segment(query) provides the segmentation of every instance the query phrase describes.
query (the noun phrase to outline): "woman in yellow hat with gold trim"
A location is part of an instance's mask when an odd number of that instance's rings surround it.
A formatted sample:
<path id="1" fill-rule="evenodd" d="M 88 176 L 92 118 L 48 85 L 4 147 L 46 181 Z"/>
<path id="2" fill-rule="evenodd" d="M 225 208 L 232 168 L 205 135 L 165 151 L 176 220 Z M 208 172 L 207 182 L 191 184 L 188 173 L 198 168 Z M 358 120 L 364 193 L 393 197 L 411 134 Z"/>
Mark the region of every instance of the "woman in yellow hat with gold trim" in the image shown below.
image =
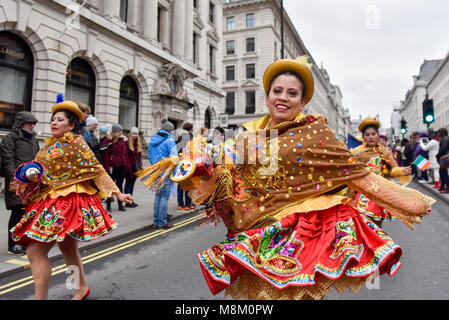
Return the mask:
<path id="1" fill-rule="evenodd" d="M 106 172 L 81 136 L 73 134 L 79 123 L 83 120 L 84 116 L 77 104 L 71 101 L 63 101 L 54 105 L 52 109 L 51 127 L 52 137 L 45 140 L 46 144 L 36 155 L 36 161 L 42 165 L 43 169 L 37 188 L 28 191 L 30 184 L 17 184 L 18 194 L 28 196 L 23 198 L 24 204 L 28 204 L 25 213 L 20 221 L 10 232 L 13 240 L 27 247 L 27 255 L 29 259 L 35 287 L 35 300 L 47 299 L 51 275 L 51 267 L 48 257 L 49 250 L 57 243 L 64 257 L 67 266 L 75 267 L 80 283 L 76 283 L 77 291 L 72 299 L 78 300 L 86 298 L 90 292 L 83 270 L 83 265 L 78 249 L 78 241 L 88 241 L 108 234 L 116 228 L 117 224 L 111 216 L 103 207 L 100 198 L 105 198 L 115 195 L 118 200 L 132 203 L 133 198 L 129 195 L 122 194 Z"/>
<path id="2" fill-rule="evenodd" d="M 261 299 L 322 299 L 332 287 L 343 293 L 347 287 L 358 291 L 372 273 L 395 275 L 400 266 L 401 248 L 382 230 L 351 206 L 351 199 L 338 193 L 347 186 L 367 194 L 389 208 L 410 227 L 429 211 L 434 200 L 412 189 L 403 189 L 389 181 L 370 172 L 363 163 L 358 162 L 347 149 L 344 143 L 329 126 L 325 117 L 317 114 L 307 115 L 303 113 L 304 107 L 312 98 L 314 90 L 313 74 L 306 58 L 294 60 L 279 60 L 268 66 L 264 76 L 264 86 L 266 94 L 266 104 L 270 114 L 245 125 L 246 131 L 235 137 L 234 162 L 215 163 L 212 174 L 195 176 L 194 188 L 189 193 L 195 204 L 214 205 L 209 217 L 215 221 L 220 218 L 228 229 L 227 238 L 197 255 L 207 284 L 214 295 L 224 290 L 234 298 Z M 169 158 L 164 167 L 148 167 L 138 174 L 149 187 L 160 184 L 160 172 L 171 170 L 180 159 Z M 204 148 L 200 141 L 195 139 L 182 158 L 187 159 Z M 186 178 L 192 180 L 196 173 Z"/>
<path id="3" fill-rule="evenodd" d="M 384 147 L 379 141 L 379 132 L 380 122 L 374 118 L 365 118 L 359 125 L 358 129 L 362 134 L 363 140 L 363 144 L 355 148 L 350 150 L 358 161 L 366 164 L 369 169 L 374 173 L 389 179 L 395 177 L 399 179 L 401 183 L 406 184 L 410 181 L 411 167 L 399 167 L 393 156 L 392 151 L 388 148 Z M 383 207 L 370 200 L 363 194 L 357 193 L 355 200 L 358 210 L 362 212 L 376 223 L 380 228 L 383 220 L 391 220 L 395 218 Z"/>

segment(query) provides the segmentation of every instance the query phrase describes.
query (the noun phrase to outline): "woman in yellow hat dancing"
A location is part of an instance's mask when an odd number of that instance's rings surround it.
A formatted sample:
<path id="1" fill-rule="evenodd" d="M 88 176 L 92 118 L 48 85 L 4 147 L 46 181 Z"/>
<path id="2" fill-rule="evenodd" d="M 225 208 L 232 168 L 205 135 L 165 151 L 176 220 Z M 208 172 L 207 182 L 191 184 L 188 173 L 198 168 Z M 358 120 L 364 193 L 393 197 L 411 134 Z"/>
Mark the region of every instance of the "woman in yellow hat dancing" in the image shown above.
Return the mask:
<path id="1" fill-rule="evenodd" d="M 396 176 L 404 185 L 410 181 L 411 167 L 399 167 L 393 156 L 392 151 L 388 148 L 383 146 L 379 141 L 379 132 L 380 122 L 374 118 L 365 118 L 359 125 L 358 129 L 362 133 L 363 141 L 362 145 L 350 150 L 358 161 L 364 163 L 374 173 L 389 179 Z M 382 227 L 382 221 L 387 220 L 392 220 L 394 217 L 383 207 L 377 204 L 373 201 L 370 201 L 368 197 L 361 193 L 357 193 L 355 200 L 358 209 L 376 223 L 380 227 Z"/>
<path id="2" fill-rule="evenodd" d="M 428 213 L 434 200 L 412 189 L 404 189 L 373 173 L 353 157 L 322 115 L 304 115 L 304 106 L 312 99 L 314 88 L 313 76 L 306 59 L 276 61 L 268 67 L 264 75 L 264 85 L 269 115 L 244 125 L 247 130 L 235 137 L 235 154 L 222 152 L 233 158 L 234 162 L 223 161 L 215 165 L 211 174 L 201 166 L 197 176 L 195 169 L 198 158 L 208 158 L 200 141 L 194 139 L 181 161 L 182 168 L 190 168 L 184 176 L 191 182 L 181 184 L 192 189 L 189 193 L 195 203 L 213 204 L 211 219 L 219 217 L 228 229 L 227 238 L 197 255 L 207 284 L 214 295 L 224 290 L 235 298 L 260 299 L 322 299 L 332 287 L 343 293 L 347 287 L 358 291 L 372 273 L 395 275 L 400 266 L 401 248 L 382 230 L 350 205 L 351 199 L 339 194 L 339 190 L 348 186 L 369 196 L 390 209 L 405 222 L 412 224 Z M 161 171 L 169 171 L 180 182 L 184 172 L 177 169 L 176 159 L 170 158 L 164 167 L 148 167 L 138 174 L 149 187 L 162 183 L 151 176 L 160 177 Z"/>
<path id="3" fill-rule="evenodd" d="M 90 292 L 84 275 L 82 262 L 78 249 L 78 241 L 91 240 L 108 234 L 117 227 L 116 222 L 103 207 L 100 197 L 105 198 L 115 195 L 119 201 L 125 201 L 131 204 L 133 199 L 130 195 L 122 194 L 98 161 L 81 136 L 72 133 L 83 119 L 84 115 L 76 103 L 69 101 L 63 101 L 54 105 L 52 109 L 51 127 L 52 137 L 46 139 L 46 145 L 37 153 L 36 160 L 43 168 L 40 180 L 32 184 L 17 184 L 18 194 L 28 196 L 23 198 L 25 203 L 30 202 L 21 220 L 10 232 L 13 240 L 27 247 L 27 255 L 30 262 L 34 281 L 36 299 L 47 299 L 51 275 L 51 266 L 47 256 L 49 251 L 57 242 L 64 257 L 67 266 L 72 266 L 79 276 L 79 282 L 74 286 L 78 289 L 73 298 L 74 300 L 84 299 Z M 29 186 L 35 186 L 30 194 Z"/>

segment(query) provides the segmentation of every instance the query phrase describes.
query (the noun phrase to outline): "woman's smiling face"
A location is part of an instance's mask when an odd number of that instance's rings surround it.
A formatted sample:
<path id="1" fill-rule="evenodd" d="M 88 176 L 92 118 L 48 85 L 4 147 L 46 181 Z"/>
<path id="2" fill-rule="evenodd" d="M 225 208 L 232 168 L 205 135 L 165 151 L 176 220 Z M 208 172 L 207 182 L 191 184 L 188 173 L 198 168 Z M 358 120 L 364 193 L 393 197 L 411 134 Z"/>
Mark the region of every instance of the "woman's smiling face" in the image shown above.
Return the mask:
<path id="1" fill-rule="evenodd" d="M 299 113 L 303 111 L 305 104 L 303 97 L 303 88 L 301 83 L 298 78 L 292 75 L 288 75 L 282 74 L 273 80 L 269 93 L 266 97 L 266 103 L 272 118 L 271 126 L 274 126 L 285 121 L 292 121 Z"/>

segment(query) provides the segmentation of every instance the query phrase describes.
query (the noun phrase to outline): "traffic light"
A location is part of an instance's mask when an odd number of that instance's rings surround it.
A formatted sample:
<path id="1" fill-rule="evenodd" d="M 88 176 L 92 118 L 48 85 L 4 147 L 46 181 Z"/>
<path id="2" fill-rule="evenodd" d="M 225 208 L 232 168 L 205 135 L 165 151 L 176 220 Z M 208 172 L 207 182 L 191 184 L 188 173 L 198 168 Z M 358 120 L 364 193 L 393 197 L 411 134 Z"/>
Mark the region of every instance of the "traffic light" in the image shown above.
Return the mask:
<path id="1" fill-rule="evenodd" d="M 406 135 L 404 134 L 407 133 L 407 123 L 403 118 L 401 121 L 401 130 L 400 130 L 402 135 Z"/>
<path id="2" fill-rule="evenodd" d="M 434 114 L 433 100 L 432 99 L 428 99 L 427 95 L 426 98 L 423 102 L 423 122 L 428 125 L 429 125 L 435 121 Z"/>

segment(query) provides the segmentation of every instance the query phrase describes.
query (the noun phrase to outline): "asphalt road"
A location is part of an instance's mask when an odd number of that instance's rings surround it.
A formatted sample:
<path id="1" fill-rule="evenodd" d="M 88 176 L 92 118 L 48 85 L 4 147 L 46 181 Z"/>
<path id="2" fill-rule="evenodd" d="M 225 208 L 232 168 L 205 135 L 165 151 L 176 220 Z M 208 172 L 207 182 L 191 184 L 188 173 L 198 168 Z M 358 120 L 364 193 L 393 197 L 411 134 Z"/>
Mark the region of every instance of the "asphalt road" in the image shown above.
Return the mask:
<path id="1" fill-rule="evenodd" d="M 217 227 L 207 226 L 199 227 L 199 222 L 195 216 L 187 216 L 188 220 L 178 221 L 174 230 L 141 233 L 108 245 L 82 253 L 85 263 L 85 271 L 91 290 L 90 300 L 217 300 L 226 299 L 222 293 L 212 297 L 204 280 L 196 257 L 196 253 L 225 238 L 226 230 L 222 224 Z M 384 230 L 403 248 L 402 267 L 395 277 L 381 276 L 371 289 L 364 286 L 358 294 L 348 293 L 343 295 L 333 291 L 324 298 L 328 300 L 354 300 L 361 299 L 384 300 L 408 299 L 415 300 L 427 299 L 434 300 L 449 299 L 449 208 L 447 204 L 439 201 L 434 205 L 432 214 L 426 217 L 421 225 L 417 226 L 415 232 L 398 222 L 384 222 Z M 12 277 L 0 279 L 0 300 L 26 300 L 33 299 L 32 273 L 28 270 Z M 52 264 L 56 274 L 52 278 L 49 299 L 70 299 L 75 291 L 67 289 L 66 281 L 70 280 L 69 275 L 65 273 L 63 261 L 57 261 Z"/>

